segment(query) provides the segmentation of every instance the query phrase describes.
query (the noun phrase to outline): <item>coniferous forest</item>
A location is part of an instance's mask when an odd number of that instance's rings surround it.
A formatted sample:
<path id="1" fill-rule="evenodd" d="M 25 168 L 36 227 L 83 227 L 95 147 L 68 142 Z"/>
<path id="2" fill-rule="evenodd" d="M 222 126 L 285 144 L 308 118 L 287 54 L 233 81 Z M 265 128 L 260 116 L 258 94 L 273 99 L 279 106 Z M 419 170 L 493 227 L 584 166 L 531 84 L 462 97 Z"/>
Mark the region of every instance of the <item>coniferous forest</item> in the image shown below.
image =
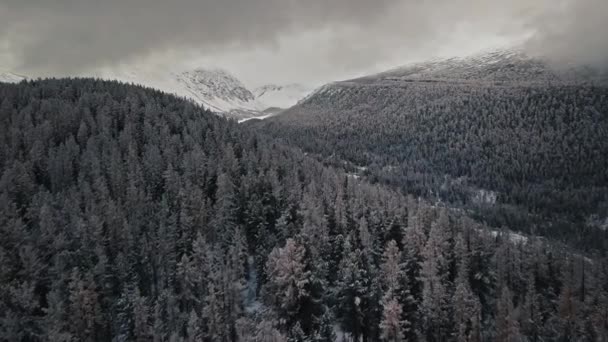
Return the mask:
<path id="1" fill-rule="evenodd" d="M 508 60 L 491 65 L 491 72 L 473 64 L 448 70 L 448 76 L 431 74 L 428 79 L 410 79 L 408 75 L 387 73 L 328 85 L 279 116 L 251 124 L 257 130 L 316 155 L 328 164 L 344 167 L 372 181 L 398 187 L 407 192 L 469 211 L 478 218 L 497 228 L 503 226 L 529 234 L 540 235 L 586 249 L 606 250 L 608 246 L 608 152 L 608 82 L 544 80 L 534 60 L 525 62 Z M 491 80 L 471 73 L 479 72 Z"/>
<path id="2" fill-rule="evenodd" d="M 149 88 L 95 79 L 52 79 L 0 85 L 0 341 L 241 341 L 254 342 L 312 341 L 608 341 L 608 260 L 604 252 L 585 252 L 554 241 L 490 227 L 469 216 L 469 212 L 427 201 L 389 184 L 375 184 L 326 165 L 304 152 L 209 112 L 191 102 Z M 567 182 L 595 168 L 590 159 L 561 161 Z M 590 140 L 588 153 L 604 153 L 605 142 Z M 577 181 L 582 188 L 606 179 L 590 175 Z M 504 171 L 532 182 L 517 165 Z M 552 101 L 539 95 L 529 101 Z M 584 97 L 603 96 L 590 90 Z M 567 169 L 578 162 L 581 168 Z M 491 180 L 480 178 L 481 186 Z"/>

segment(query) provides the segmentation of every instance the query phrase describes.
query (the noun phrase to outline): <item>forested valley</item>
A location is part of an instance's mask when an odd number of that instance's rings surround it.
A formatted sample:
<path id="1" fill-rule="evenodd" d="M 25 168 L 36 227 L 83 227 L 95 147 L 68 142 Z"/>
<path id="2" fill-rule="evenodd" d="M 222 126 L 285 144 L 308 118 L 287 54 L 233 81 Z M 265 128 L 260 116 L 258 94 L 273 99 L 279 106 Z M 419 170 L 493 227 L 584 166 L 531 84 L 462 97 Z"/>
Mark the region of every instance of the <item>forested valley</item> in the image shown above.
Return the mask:
<path id="1" fill-rule="evenodd" d="M 0 341 L 298 341 L 608 341 L 608 260 L 605 253 L 584 253 L 546 239 L 520 235 L 480 223 L 461 210 L 435 204 L 387 185 L 371 184 L 366 180 L 324 165 L 313 156 L 213 114 L 188 101 L 152 89 L 97 79 L 52 79 L 0 85 Z M 604 130 L 586 137 L 590 150 L 579 150 L 580 157 L 546 155 L 560 170 L 546 169 L 547 176 L 565 171 L 562 181 L 575 180 L 589 195 L 600 197 L 607 176 L 593 173 L 601 161 L 588 159 L 605 152 Z M 523 166 L 499 164 L 492 166 L 529 182 Z M 523 130 L 520 136 L 502 136 L 504 144 L 483 140 L 497 149 L 525 135 Z M 560 125 L 588 125 L 587 121 L 571 118 Z M 530 148 L 530 141 L 519 139 L 522 155 Z M 607 99 L 591 89 L 583 98 Z M 487 163 L 487 159 L 471 154 L 472 163 Z M 363 135 L 355 135 L 351 146 L 361 146 Z M 471 169 L 469 164 L 443 164 L 447 167 Z M 553 101 L 540 94 L 526 101 Z M 442 156 L 429 152 L 431 166 Z M 433 108 L 427 108 L 424 118 L 433 118 Z M 457 125 L 471 125 L 466 116 Z M 563 143 L 563 149 L 582 146 Z M 478 145 L 462 145 L 466 152 Z M 447 145 L 464 142 L 448 139 Z M 483 186 L 492 181 L 481 177 Z M 464 108 L 473 105 L 462 99 Z"/>

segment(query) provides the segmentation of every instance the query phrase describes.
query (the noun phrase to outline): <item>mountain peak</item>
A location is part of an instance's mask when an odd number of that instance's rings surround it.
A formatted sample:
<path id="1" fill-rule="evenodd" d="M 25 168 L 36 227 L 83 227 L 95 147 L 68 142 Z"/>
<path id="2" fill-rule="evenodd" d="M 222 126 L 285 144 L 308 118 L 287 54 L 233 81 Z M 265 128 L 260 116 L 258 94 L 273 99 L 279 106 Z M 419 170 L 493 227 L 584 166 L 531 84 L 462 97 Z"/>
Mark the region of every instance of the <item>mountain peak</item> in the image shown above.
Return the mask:
<path id="1" fill-rule="evenodd" d="M 247 102 L 256 100 L 253 93 L 246 88 L 239 80 L 227 71 L 222 69 L 210 69 L 198 68 L 191 71 L 186 71 L 176 75 L 179 82 L 185 85 L 187 89 L 197 94 L 197 96 L 202 95 L 207 97 L 211 97 L 223 100 L 231 100 L 236 99 L 240 101 Z"/>

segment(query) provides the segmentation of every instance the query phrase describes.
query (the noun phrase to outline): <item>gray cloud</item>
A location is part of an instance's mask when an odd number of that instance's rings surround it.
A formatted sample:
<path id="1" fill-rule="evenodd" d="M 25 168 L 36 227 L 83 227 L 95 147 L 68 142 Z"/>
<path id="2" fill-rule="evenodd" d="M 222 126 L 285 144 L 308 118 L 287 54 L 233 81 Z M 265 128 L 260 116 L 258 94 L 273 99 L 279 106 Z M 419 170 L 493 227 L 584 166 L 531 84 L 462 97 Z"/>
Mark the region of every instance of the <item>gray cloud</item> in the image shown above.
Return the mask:
<path id="1" fill-rule="evenodd" d="M 48 1 L 20 0 L 3 0 L 0 4 L 0 39 L 7 40 L 20 67 L 24 69 L 44 69 L 73 70 L 111 63 L 170 49 L 191 49 L 210 50 L 236 45 L 245 48 L 255 45 L 272 43 L 277 37 L 302 30 L 319 29 L 331 25 L 368 23 L 372 24 L 378 21 L 397 0 L 172 0 L 52 0 Z"/>
<path id="2" fill-rule="evenodd" d="M 463 53 L 526 36 L 533 35 L 527 46 L 530 51 L 589 62 L 605 62 L 607 54 L 606 23 L 608 19 L 608 1 L 600 0 L 270 0 L 1 0 L 0 5 L 0 62 L 23 72 L 42 74 L 72 74 L 96 68 L 124 63 L 175 63 L 185 60 L 213 60 L 215 64 L 236 65 L 241 69 L 268 69 L 276 74 L 295 75 L 312 78 L 360 72 L 440 54 Z"/>
<path id="3" fill-rule="evenodd" d="M 532 52 L 563 62 L 589 64 L 604 68 L 608 67 L 608 0 L 574 0 L 566 1 L 555 1 L 554 7 L 549 8 L 535 19 L 534 23 L 535 35 L 527 42 L 526 47 Z"/>

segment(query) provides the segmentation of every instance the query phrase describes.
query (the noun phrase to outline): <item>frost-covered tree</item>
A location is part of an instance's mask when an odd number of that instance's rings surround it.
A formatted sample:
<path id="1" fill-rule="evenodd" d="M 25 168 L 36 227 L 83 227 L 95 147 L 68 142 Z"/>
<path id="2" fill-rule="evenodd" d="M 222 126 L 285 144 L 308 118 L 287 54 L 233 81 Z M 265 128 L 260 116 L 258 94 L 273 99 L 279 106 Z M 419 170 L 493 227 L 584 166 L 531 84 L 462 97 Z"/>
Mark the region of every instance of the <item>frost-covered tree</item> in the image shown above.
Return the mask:
<path id="1" fill-rule="evenodd" d="M 435 337 L 441 340 L 448 337 L 450 330 L 450 320 L 449 293 L 449 264 L 448 255 L 450 251 L 449 243 L 447 214 L 443 210 L 440 218 L 433 224 L 427 241 L 423 251 L 423 260 L 420 272 L 420 279 L 422 283 L 422 298 L 420 306 L 420 310 L 423 316 L 422 334 L 426 336 L 429 340 Z"/>
<path id="2" fill-rule="evenodd" d="M 469 257 L 467 248 L 463 236 L 459 234 L 456 243 L 456 253 L 458 260 L 458 269 L 456 279 L 454 285 L 454 292 L 452 301 L 455 332 L 454 333 L 458 341 L 479 341 L 481 330 L 481 305 L 478 298 L 471 289 L 469 278 Z"/>
<path id="3" fill-rule="evenodd" d="M 404 323 L 401 318 L 403 310 L 401 305 L 396 298 L 385 298 L 383 305 L 382 320 L 380 324 L 381 338 L 383 341 L 398 342 L 404 341 Z"/>
<path id="4" fill-rule="evenodd" d="M 267 295 L 272 297 L 271 301 L 274 305 L 280 317 L 284 320 L 283 325 L 288 329 L 295 325 L 298 321 L 302 303 L 310 294 L 309 289 L 311 272 L 306 270 L 305 257 L 306 249 L 302 246 L 298 245 L 296 241 L 292 239 L 287 239 L 284 247 L 276 248 L 270 253 L 266 266 L 268 277 L 268 282 L 266 290 Z"/>
<path id="5" fill-rule="evenodd" d="M 520 331 L 516 311 L 513 306 L 513 300 L 511 292 L 508 287 L 504 286 L 501 291 L 501 297 L 497 300 L 496 313 L 496 341 L 507 342 L 516 342 L 521 341 L 522 337 Z"/>

